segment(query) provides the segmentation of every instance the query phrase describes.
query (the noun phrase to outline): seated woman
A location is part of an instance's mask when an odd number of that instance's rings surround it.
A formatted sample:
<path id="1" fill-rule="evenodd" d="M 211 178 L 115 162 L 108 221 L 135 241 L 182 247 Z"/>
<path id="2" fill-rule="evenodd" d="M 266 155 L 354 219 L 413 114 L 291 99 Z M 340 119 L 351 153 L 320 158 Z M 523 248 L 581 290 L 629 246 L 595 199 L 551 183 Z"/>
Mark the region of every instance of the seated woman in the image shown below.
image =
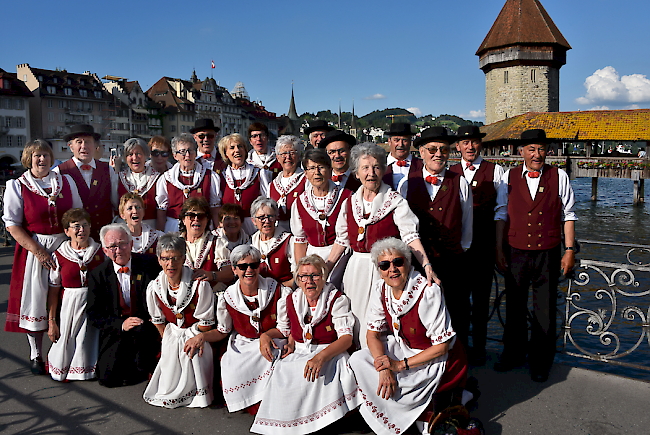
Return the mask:
<path id="1" fill-rule="evenodd" d="M 220 208 L 219 215 L 219 221 L 220 227 L 213 231 L 213 232 L 218 238 L 224 242 L 228 250 L 231 251 L 237 246 L 250 243 L 250 238 L 243 228 L 243 223 L 245 219 L 245 213 L 242 207 L 237 204 L 226 203 Z"/>
<path id="2" fill-rule="evenodd" d="M 189 197 L 182 205 L 179 217 L 181 235 L 186 241 L 186 247 L 185 266 L 193 270 L 192 279 L 206 280 L 213 287 L 220 283 L 230 283 L 234 276 L 230 267 L 229 252 L 222 244 L 218 243 L 217 237 L 208 230 L 210 208 L 206 199 L 202 197 Z"/>
<path id="3" fill-rule="evenodd" d="M 63 232 L 71 239 L 62 243 L 52 255 L 55 267 L 49 271 L 48 311 L 49 317 L 48 335 L 53 343 L 48 354 L 49 371 L 52 379 L 59 381 L 72 380 L 86 380 L 94 378 L 98 354 L 98 330 L 87 322 L 86 305 L 88 288 L 87 283 L 88 272 L 104 261 L 104 254 L 99 243 L 90 238 L 90 216 L 84 209 L 74 208 L 65 212 L 62 217 Z M 58 306 L 60 306 L 60 323 L 56 323 Z"/>
<path id="4" fill-rule="evenodd" d="M 185 258 L 185 240 L 174 234 L 164 234 L 159 240 L 157 247 L 158 261 L 163 270 L 156 279 L 149 283 L 146 297 L 148 310 L 152 321 L 162 336 L 162 346 L 160 359 L 143 395 L 144 400 L 149 404 L 169 408 L 184 406 L 191 407 L 208 407 L 213 399 L 213 355 L 209 346 L 197 356 L 184 351 L 185 342 L 201 332 L 210 330 L 214 324 L 214 296 L 208 282 L 192 279 L 193 270 L 183 266 Z"/>
<path id="5" fill-rule="evenodd" d="M 144 202 L 142 198 L 138 193 L 130 192 L 125 194 L 121 197 L 118 209 L 120 216 L 127 225 L 131 233 L 133 242 L 131 251 L 135 253 L 142 254 L 152 257 L 156 257 L 156 244 L 158 239 L 164 232 L 155 229 L 143 221 L 145 213 L 144 208 Z"/>
<path id="6" fill-rule="evenodd" d="M 354 318 L 351 312 L 349 299 L 331 284 L 326 282 L 327 268 L 323 259 L 316 255 L 310 255 L 298 261 L 295 277 L 300 289 L 286 298 L 286 309 L 278 311 L 278 326 L 262 334 L 260 338 L 261 349 L 267 360 L 272 361 L 272 339 L 288 337 L 288 346 L 276 366 L 250 432 L 266 434 L 305 434 L 315 432 L 338 420 L 361 403 L 355 378 L 347 363 L 349 356 L 346 351 L 352 344 Z"/>
<path id="7" fill-rule="evenodd" d="M 227 349 L 221 360 L 221 374 L 223 394 L 229 412 L 235 412 L 249 407 L 248 411 L 253 414 L 265 393 L 272 372 L 273 365 L 260 351 L 260 334 L 276 327 L 278 312 L 285 310 L 286 298 L 291 293 L 291 289 L 281 286 L 274 279 L 261 277 L 259 272 L 261 256 L 260 252 L 250 245 L 242 245 L 235 248 L 230 257 L 233 270 L 239 280 L 229 287 L 223 295 L 218 298 L 217 307 L 217 329 L 197 335 L 186 344 L 186 350 L 191 354 L 202 349 L 205 341 L 212 342 L 219 341 L 227 337 L 232 331 L 227 344 Z M 284 349 L 287 340 L 276 339 L 271 350 L 274 359 L 280 356 L 280 349 Z"/>
<path id="8" fill-rule="evenodd" d="M 288 287 L 293 287 L 292 263 L 293 251 L 292 235 L 276 225 L 278 214 L 278 205 L 274 200 L 259 196 L 251 205 L 251 215 L 258 230 L 251 238 L 251 245 L 258 249 L 261 254 L 262 263 L 260 274 L 265 277 L 270 277 Z"/>
<path id="9" fill-rule="evenodd" d="M 426 409 L 436 392 L 464 386 L 466 379 L 467 365 L 463 349 L 455 336 L 440 287 L 436 284 L 428 285 L 427 279 L 411 266 L 411 251 L 406 243 L 395 238 L 387 238 L 375 243 L 371 251 L 371 258 L 383 279 L 374 284 L 366 317 L 368 349 L 362 349 L 351 356 L 349 363 L 356 376 L 362 400 L 360 411 L 362 416 L 373 431 L 378 434 L 404 433 Z M 428 434 L 425 423 L 418 422 L 418 430 Z"/>

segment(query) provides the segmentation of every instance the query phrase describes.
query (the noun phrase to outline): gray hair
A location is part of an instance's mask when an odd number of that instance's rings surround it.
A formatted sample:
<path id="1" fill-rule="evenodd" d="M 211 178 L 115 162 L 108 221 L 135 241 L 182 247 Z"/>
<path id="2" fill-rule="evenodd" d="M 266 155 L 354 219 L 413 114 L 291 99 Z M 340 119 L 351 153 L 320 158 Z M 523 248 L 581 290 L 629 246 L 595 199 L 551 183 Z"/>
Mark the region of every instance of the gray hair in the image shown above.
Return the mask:
<path id="1" fill-rule="evenodd" d="M 405 258 L 405 262 L 408 270 L 411 267 L 412 255 L 410 248 L 406 243 L 399 239 L 391 237 L 382 239 L 374 243 L 371 250 L 371 259 L 376 268 L 378 267 L 379 257 L 388 253 L 398 253 Z"/>
<path id="2" fill-rule="evenodd" d="M 181 236 L 176 233 L 166 233 L 158 238 L 156 249 L 156 253 L 157 257 L 161 256 L 163 252 L 168 251 L 176 251 L 185 257 L 186 251 L 186 242 Z"/>
<path id="3" fill-rule="evenodd" d="M 261 255 L 260 251 L 256 248 L 249 244 L 243 244 L 238 246 L 233 249 L 230 255 L 230 260 L 233 267 L 235 267 L 237 263 L 248 256 L 250 256 L 254 262 L 261 260 Z"/>
<path id="4" fill-rule="evenodd" d="M 139 138 L 134 137 L 127 140 L 124 144 L 124 155 L 127 156 L 138 146 L 141 148 L 146 158 L 150 158 L 150 150 L 146 142 Z"/>
<path id="5" fill-rule="evenodd" d="M 171 148 L 173 153 L 176 154 L 178 145 L 181 143 L 185 143 L 190 145 L 193 149 L 194 153 L 199 148 L 193 135 L 189 133 L 182 133 L 178 136 L 175 136 L 171 141 Z"/>
<path id="6" fill-rule="evenodd" d="M 130 231 L 128 227 L 125 223 L 114 223 L 103 226 L 100 231 L 100 239 L 102 247 L 106 248 L 105 239 L 106 234 L 110 231 L 121 231 L 126 234 L 128 243 L 132 242 L 132 236 Z"/>
<path id="7" fill-rule="evenodd" d="M 361 158 L 368 157 L 372 157 L 376 159 L 382 171 L 385 172 L 387 167 L 387 152 L 381 147 L 372 143 L 366 142 L 352 147 L 350 161 L 350 169 L 351 173 L 357 174 L 359 167 L 359 162 Z"/>
<path id="8" fill-rule="evenodd" d="M 313 254 L 302 258 L 296 262 L 296 268 L 293 273 L 294 279 L 297 284 L 298 280 L 298 276 L 300 267 L 304 265 L 311 265 L 320 270 L 324 281 L 328 278 L 329 270 L 324 260 L 319 255 Z"/>
<path id="9" fill-rule="evenodd" d="M 276 216 L 278 216 L 279 208 L 276 201 L 266 197 L 260 196 L 256 199 L 255 199 L 251 205 L 250 212 L 252 218 L 254 218 L 258 211 L 263 207 L 268 207 L 272 209 Z"/>
<path id="10" fill-rule="evenodd" d="M 302 141 L 297 137 L 293 135 L 283 135 L 278 138 L 276 142 L 275 151 L 276 155 L 280 154 L 281 149 L 285 147 L 290 147 L 297 152 L 298 156 L 298 161 L 299 163 L 304 149 L 304 145 Z"/>

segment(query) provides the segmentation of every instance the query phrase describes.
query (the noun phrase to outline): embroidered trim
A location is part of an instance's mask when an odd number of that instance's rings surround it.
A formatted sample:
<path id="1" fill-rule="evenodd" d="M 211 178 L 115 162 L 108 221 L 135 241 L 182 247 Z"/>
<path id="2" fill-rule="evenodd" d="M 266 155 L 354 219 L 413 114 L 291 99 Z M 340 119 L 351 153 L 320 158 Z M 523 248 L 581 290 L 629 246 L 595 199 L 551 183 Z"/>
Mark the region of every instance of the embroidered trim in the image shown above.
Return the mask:
<path id="1" fill-rule="evenodd" d="M 401 429 L 397 427 L 394 423 L 390 423 L 387 415 L 383 412 L 379 412 L 377 407 L 368 397 L 359 386 L 359 392 L 361 395 L 363 400 L 363 404 L 368 408 L 372 415 L 380 421 L 388 430 L 392 431 L 396 434 L 402 434 Z"/>
<path id="2" fill-rule="evenodd" d="M 145 169 L 145 171 L 150 169 L 151 173 L 147 178 L 147 182 L 142 190 L 137 189 L 137 186 L 129 181 L 126 176 L 126 171 L 119 172 L 118 176 L 121 183 L 126 188 L 127 192 L 136 192 L 138 195 L 143 196 L 153 187 L 155 186 L 157 181 L 160 174 L 154 169 L 150 166 Z"/>
<path id="3" fill-rule="evenodd" d="M 173 186 L 179 190 L 182 191 L 185 198 L 189 198 L 189 193 L 197 188 L 202 182 L 208 170 L 202 165 L 198 165 L 198 172 L 195 165 L 195 168 L 193 178 L 193 185 L 188 185 L 182 184 L 179 179 L 180 173 L 180 166 L 177 162 L 170 170 L 166 171 L 163 175 L 166 181 Z M 185 192 L 188 191 L 187 195 Z"/>
<path id="4" fill-rule="evenodd" d="M 227 388 L 223 388 L 223 394 L 231 394 L 252 386 L 266 378 L 270 376 L 274 372 L 275 364 L 272 367 L 260 375 L 248 381 L 242 383 L 236 386 Z"/>
<path id="5" fill-rule="evenodd" d="M 197 257 L 192 264 L 189 255 L 186 255 L 186 260 L 184 265 L 194 270 L 199 269 L 205 261 L 206 253 L 207 251 L 209 256 L 210 248 L 213 244 L 214 240 L 214 236 L 211 232 L 207 233 L 207 234 L 202 247 Z"/>
<path id="6" fill-rule="evenodd" d="M 240 192 L 251 186 L 259 173 L 259 168 L 253 166 L 247 162 L 245 168 L 246 172 L 246 176 L 243 183 L 239 186 L 235 186 L 235 181 L 233 169 L 230 165 L 224 170 L 222 174 L 226 182 L 227 187 L 231 189 L 234 193 L 237 201 L 241 201 L 241 193 L 237 195 L 237 188 Z"/>
<path id="7" fill-rule="evenodd" d="M 78 374 L 82 374 L 95 373 L 96 369 L 96 364 L 91 367 L 72 367 L 68 366 L 60 369 L 54 366 L 48 361 L 48 369 L 50 373 L 57 375 Z"/>
<path id="8" fill-rule="evenodd" d="M 174 399 L 159 399 L 143 396 L 143 399 L 148 403 L 160 403 L 164 406 L 176 405 L 185 403 L 185 402 L 193 400 L 195 397 L 199 397 L 208 395 L 210 388 L 203 388 L 201 389 L 193 389 L 188 392 L 182 396 Z"/>
<path id="9" fill-rule="evenodd" d="M 281 174 L 274 178 L 272 184 L 275 189 L 280 196 L 276 203 L 280 207 L 286 207 L 287 203 L 287 198 L 289 193 L 298 187 L 305 175 L 302 171 L 300 173 L 294 174 L 293 178 L 285 189 L 280 180 Z"/>

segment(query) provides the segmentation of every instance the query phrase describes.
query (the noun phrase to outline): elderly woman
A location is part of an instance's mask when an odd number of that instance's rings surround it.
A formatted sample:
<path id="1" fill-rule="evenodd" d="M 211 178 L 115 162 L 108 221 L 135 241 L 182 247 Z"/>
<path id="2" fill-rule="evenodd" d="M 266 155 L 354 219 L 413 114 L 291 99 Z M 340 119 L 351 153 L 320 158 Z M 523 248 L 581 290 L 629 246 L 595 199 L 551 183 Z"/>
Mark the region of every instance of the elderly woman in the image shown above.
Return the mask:
<path id="1" fill-rule="evenodd" d="M 270 186 L 269 197 L 277 203 L 279 208 L 278 225 L 286 231 L 291 231 L 290 224 L 292 205 L 305 187 L 305 175 L 299 164 L 304 145 L 296 136 L 288 135 L 284 135 L 279 137 L 276 143 L 275 154 L 282 167 L 282 173 L 275 177 Z"/>
<path id="2" fill-rule="evenodd" d="M 246 219 L 244 223 L 244 230 L 250 235 L 256 231 L 255 226 L 251 220 L 248 212 L 253 201 L 261 195 L 266 197 L 268 194 L 269 186 L 264 177 L 261 177 L 260 169 L 247 162 L 247 148 L 246 141 L 243 136 L 235 133 L 224 137 L 218 142 L 218 148 L 224 162 L 228 165 L 221 175 L 223 182 L 223 192 L 222 201 L 224 204 L 231 203 L 240 205 L 246 213 Z"/>
<path id="3" fill-rule="evenodd" d="M 188 133 L 184 133 L 172 139 L 172 150 L 177 160 L 176 164 L 159 178 L 156 188 L 156 200 L 158 208 L 156 228 L 168 232 L 176 232 L 179 228 L 178 218 L 183 202 L 188 198 L 202 196 L 207 199 L 210 207 L 210 213 L 214 226 L 218 226 L 218 210 L 221 204 L 220 180 L 218 175 L 196 161 L 197 144 L 193 136 Z"/>
<path id="4" fill-rule="evenodd" d="M 125 194 L 121 197 L 118 209 L 120 217 L 127 225 L 130 231 L 133 241 L 132 252 L 155 257 L 156 244 L 158 239 L 164 232 L 156 230 L 142 220 L 145 214 L 145 207 L 143 198 L 135 192 L 130 192 Z"/>
<path id="5" fill-rule="evenodd" d="M 229 251 L 231 251 L 237 246 L 250 243 L 250 237 L 243 229 L 243 223 L 245 219 L 245 213 L 242 207 L 236 204 L 225 204 L 220 208 L 219 215 L 219 219 L 220 227 L 213 231 L 217 236 L 226 246 Z"/>
<path id="6" fill-rule="evenodd" d="M 136 193 L 142 197 L 144 204 L 144 220 L 150 227 L 155 227 L 157 215 L 156 198 L 156 184 L 161 174 L 151 167 L 145 164 L 150 155 L 150 151 L 146 142 L 138 138 L 130 138 L 124 144 L 124 152 L 126 165 L 116 174 L 111 167 L 111 190 L 111 199 L 114 209 L 118 209 L 120 198 L 127 193 Z"/>
<path id="7" fill-rule="evenodd" d="M 260 343 L 261 334 L 276 327 L 278 312 L 284 310 L 287 296 L 291 293 L 291 289 L 281 286 L 274 279 L 261 277 L 259 273 L 261 258 L 260 252 L 250 245 L 242 245 L 234 248 L 230 258 L 233 270 L 239 279 L 217 300 L 217 328 L 213 330 L 199 335 L 186 344 L 186 350 L 191 353 L 196 351 L 200 353 L 205 341 L 212 342 L 224 339 L 232 332 L 229 338 L 226 351 L 221 360 L 221 375 L 224 398 L 229 411 L 233 412 L 250 407 L 248 412 L 253 413 L 257 410 L 256 404 L 262 399 L 268 384 L 273 365 L 261 352 Z M 285 349 L 286 340 L 276 339 L 270 351 L 275 359 L 280 355 L 280 349 Z"/>
<path id="8" fill-rule="evenodd" d="M 293 203 L 291 217 L 291 230 L 294 236 L 295 258 L 299 259 L 312 254 L 316 254 L 325 259 L 329 256 L 336 238 L 335 228 L 337 217 L 341 211 L 342 203 L 352 194 L 350 190 L 341 188 L 331 181 L 331 160 L 324 149 L 310 149 L 304 154 L 303 165 L 308 182 L 304 190 Z M 340 288 L 343 275 L 349 255 L 342 255 L 331 270 L 328 281 Z"/>
<path id="9" fill-rule="evenodd" d="M 180 231 L 181 235 L 186 241 L 186 253 L 184 265 L 193 271 L 192 279 L 205 280 L 213 287 L 220 283 L 231 283 L 233 276 L 229 258 L 230 254 L 223 243 L 218 243 L 218 238 L 208 230 L 209 214 L 209 206 L 204 197 L 191 197 L 184 202 L 179 216 L 181 224 Z"/>
<path id="10" fill-rule="evenodd" d="M 172 168 L 173 165 L 169 162 L 169 158 L 171 155 L 171 145 L 168 139 L 163 136 L 153 136 L 150 140 L 148 144 L 151 151 L 151 158 L 147 163 L 147 165 L 152 167 L 157 172 L 161 174 Z"/>
<path id="11" fill-rule="evenodd" d="M 276 227 L 276 223 L 278 215 L 278 206 L 274 200 L 262 197 L 258 197 L 251 206 L 251 215 L 258 230 L 251 238 L 251 244 L 260 251 L 261 255 L 262 263 L 260 272 L 262 276 L 272 278 L 286 286 L 291 287 L 293 286 L 292 268 L 291 267 L 293 255 L 293 245 L 291 241 L 291 233 L 283 231 L 281 227 Z"/>
<path id="12" fill-rule="evenodd" d="M 315 254 L 298 260 L 295 278 L 300 288 L 287 297 L 285 309 L 279 311 L 277 327 L 266 332 L 260 338 L 262 352 L 271 362 L 273 350 L 272 339 L 288 337 L 287 350 L 276 365 L 269 384 L 250 432 L 266 434 L 305 434 L 315 432 L 338 420 L 361 403 L 355 378 L 347 363 L 349 357 L 347 350 L 352 344 L 354 318 L 351 312 L 349 299 L 331 284 L 326 282 L 327 268 L 323 259 Z M 332 408 L 333 402 L 338 405 Z M 309 418 L 315 415 L 319 418 Z"/>
<path id="13" fill-rule="evenodd" d="M 347 248 L 351 248 L 353 253 L 347 265 L 343 278 L 342 289 L 351 300 L 352 311 L 358 323 L 355 327 L 355 342 L 365 348 L 365 336 L 366 326 L 365 317 L 372 286 L 379 278 L 377 271 L 371 266 L 370 249 L 377 240 L 387 237 L 399 237 L 410 246 L 419 262 L 425 268 L 429 285 L 437 279 L 421 243 L 418 232 L 418 220 L 403 197 L 382 182 L 387 160 L 386 150 L 374 144 L 366 143 L 353 147 L 351 154 L 351 170 L 363 185 L 348 199 L 344 203 L 336 223 L 336 240 L 328 259 L 328 266 L 332 267 Z"/>
<path id="14" fill-rule="evenodd" d="M 16 242 L 11 278 L 5 331 L 27 333 L 30 349 L 31 370 L 35 374 L 44 374 L 45 370 L 42 358 L 42 341 L 44 331 L 48 330 L 47 297 L 48 293 L 47 270 L 55 267 L 51 254 L 65 239 L 61 218 L 66 210 L 83 207 L 75 184 L 71 177 L 50 170 L 53 160 L 53 151 L 46 141 L 38 139 L 26 145 L 20 161 L 27 170 L 16 180 L 9 180 L 5 189 L 3 219 L 7 230 Z"/>
<path id="15" fill-rule="evenodd" d="M 189 268 L 183 266 L 186 248 L 184 239 L 174 234 L 165 234 L 159 240 L 157 247 L 158 260 L 162 270 L 157 278 L 148 284 L 146 297 L 148 310 L 152 321 L 162 336 L 162 346 L 160 359 L 143 395 L 144 400 L 149 404 L 169 408 L 184 406 L 191 407 L 208 407 L 213 399 L 213 354 L 209 346 L 196 357 L 184 350 L 186 341 L 202 332 L 209 331 L 214 324 L 214 296 L 208 282 L 192 279 L 193 271 Z"/>
<path id="16" fill-rule="evenodd" d="M 374 243 L 371 252 L 372 261 L 382 279 L 373 286 L 367 317 L 367 348 L 353 354 L 348 362 L 355 374 L 362 397 L 361 414 L 372 430 L 378 434 L 404 433 L 418 418 L 431 402 L 435 393 L 463 387 L 466 379 L 467 365 L 462 346 L 456 338 L 440 287 L 436 284 L 428 284 L 427 279 L 411 266 L 411 250 L 407 244 L 395 238 L 388 238 Z M 418 429 L 427 434 L 426 425 L 418 423 Z"/>
<path id="17" fill-rule="evenodd" d="M 74 208 L 65 212 L 62 217 L 62 226 L 66 235 L 70 240 L 62 243 L 53 254 L 53 258 L 55 266 L 49 273 L 48 311 L 49 323 L 48 335 L 53 343 L 48 354 L 49 373 L 53 379 L 58 381 L 73 380 L 87 380 L 95 377 L 95 368 L 98 356 L 98 330 L 89 324 L 86 313 L 86 305 L 88 288 L 87 279 L 89 271 L 104 261 L 104 254 L 99 243 L 90 238 L 90 215 L 84 209 Z M 60 299 L 60 323 L 56 321 Z"/>

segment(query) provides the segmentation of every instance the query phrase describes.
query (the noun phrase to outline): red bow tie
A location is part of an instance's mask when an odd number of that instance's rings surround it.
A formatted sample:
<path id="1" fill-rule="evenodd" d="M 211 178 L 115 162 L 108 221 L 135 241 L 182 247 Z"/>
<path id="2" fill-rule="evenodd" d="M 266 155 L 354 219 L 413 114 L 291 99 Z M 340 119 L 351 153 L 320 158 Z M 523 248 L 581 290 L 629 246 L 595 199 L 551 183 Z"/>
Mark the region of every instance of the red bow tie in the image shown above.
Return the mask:
<path id="1" fill-rule="evenodd" d="M 82 164 L 80 168 L 82 169 L 80 170 L 84 170 L 87 171 L 92 170 L 92 166 L 88 164 Z"/>
<path id="2" fill-rule="evenodd" d="M 344 176 L 344 174 L 340 174 L 342 175 L 332 175 L 331 179 L 333 180 L 331 181 L 337 182 L 341 181 Z"/>
<path id="3" fill-rule="evenodd" d="M 431 184 L 433 185 L 437 185 L 439 181 L 438 177 L 432 176 L 427 176 L 425 179 L 426 182 Z"/>
<path id="4" fill-rule="evenodd" d="M 396 165 L 400 167 L 405 167 L 409 166 L 408 161 L 404 160 L 398 160 L 397 162 L 396 160 Z"/>
<path id="5" fill-rule="evenodd" d="M 209 160 L 213 157 L 209 154 L 205 154 L 201 157 L 205 160 Z"/>
<path id="6" fill-rule="evenodd" d="M 538 171 L 529 171 L 528 173 L 527 171 L 527 176 L 531 178 L 538 178 L 540 176 L 540 172 Z"/>
<path id="7" fill-rule="evenodd" d="M 127 273 L 129 272 L 129 268 L 127 266 L 123 266 L 118 269 L 118 273 Z"/>
<path id="8" fill-rule="evenodd" d="M 471 164 L 473 163 L 467 163 L 466 166 L 466 168 L 472 171 L 476 170 L 475 169 L 475 167 Z"/>

